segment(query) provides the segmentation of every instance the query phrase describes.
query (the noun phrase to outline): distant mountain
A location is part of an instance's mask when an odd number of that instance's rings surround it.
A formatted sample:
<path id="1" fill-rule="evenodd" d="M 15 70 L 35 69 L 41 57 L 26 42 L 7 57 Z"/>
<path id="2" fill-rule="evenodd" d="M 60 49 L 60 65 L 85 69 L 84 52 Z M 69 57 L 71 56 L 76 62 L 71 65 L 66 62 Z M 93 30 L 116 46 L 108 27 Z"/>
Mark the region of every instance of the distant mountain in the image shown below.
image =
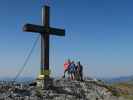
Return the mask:
<path id="1" fill-rule="evenodd" d="M 113 78 L 105 78 L 101 79 L 108 83 L 114 83 L 127 82 L 133 82 L 133 75 L 131 76 L 124 76 Z"/>
<path id="2" fill-rule="evenodd" d="M 16 80 L 16 81 L 20 82 L 31 81 L 36 79 L 33 77 L 21 77 Z M 0 81 L 13 81 L 14 78 L 10 77 L 0 77 Z"/>

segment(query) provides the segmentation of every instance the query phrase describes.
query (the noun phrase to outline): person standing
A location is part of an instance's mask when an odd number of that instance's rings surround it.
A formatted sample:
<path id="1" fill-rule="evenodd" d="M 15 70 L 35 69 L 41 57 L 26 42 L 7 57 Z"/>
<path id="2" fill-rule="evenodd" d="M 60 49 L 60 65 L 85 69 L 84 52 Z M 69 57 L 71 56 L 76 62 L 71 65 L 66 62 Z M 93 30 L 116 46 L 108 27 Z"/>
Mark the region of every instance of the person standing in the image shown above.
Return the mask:
<path id="1" fill-rule="evenodd" d="M 71 63 L 70 59 L 67 59 L 69 60 L 65 62 L 64 65 L 64 73 L 63 78 L 65 78 L 66 71 L 67 72 L 69 76 L 69 67 Z"/>
<path id="2" fill-rule="evenodd" d="M 74 61 L 72 61 L 70 65 L 69 72 L 70 70 L 70 76 L 71 80 L 75 80 L 75 75 L 76 67 Z"/>
<path id="3" fill-rule="evenodd" d="M 76 71 L 76 75 L 78 80 L 83 81 L 83 67 L 80 63 L 80 62 L 81 61 L 77 62 Z"/>

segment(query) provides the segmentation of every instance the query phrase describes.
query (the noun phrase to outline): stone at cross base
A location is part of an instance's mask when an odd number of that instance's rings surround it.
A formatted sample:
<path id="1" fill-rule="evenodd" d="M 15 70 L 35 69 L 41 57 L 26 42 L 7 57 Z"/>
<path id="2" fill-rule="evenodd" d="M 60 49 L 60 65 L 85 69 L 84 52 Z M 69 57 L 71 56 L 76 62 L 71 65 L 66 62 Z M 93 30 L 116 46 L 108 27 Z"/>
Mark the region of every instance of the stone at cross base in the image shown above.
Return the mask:
<path id="1" fill-rule="evenodd" d="M 48 81 L 50 80 L 49 75 L 50 77 L 49 62 L 49 49 L 50 45 L 49 47 L 50 41 L 50 35 L 65 36 L 65 30 L 63 29 L 61 29 L 50 27 L 50 7 L 45 5 L 42 10 L 42 20 L 43 18 L 42 23 L 44 25 L 40 25 L 28 24 L 24 25 L 24 26 L 23 30 L 27 32 L 31 32 L 40 33 L 41 37 L 41 65 L 40 74 L 37 79 L 38 80 L 37 83 L 40 84 L 41 84 L 41 86 L 45 89 L 49 88 L 48 87 L 49 82 Z"/>

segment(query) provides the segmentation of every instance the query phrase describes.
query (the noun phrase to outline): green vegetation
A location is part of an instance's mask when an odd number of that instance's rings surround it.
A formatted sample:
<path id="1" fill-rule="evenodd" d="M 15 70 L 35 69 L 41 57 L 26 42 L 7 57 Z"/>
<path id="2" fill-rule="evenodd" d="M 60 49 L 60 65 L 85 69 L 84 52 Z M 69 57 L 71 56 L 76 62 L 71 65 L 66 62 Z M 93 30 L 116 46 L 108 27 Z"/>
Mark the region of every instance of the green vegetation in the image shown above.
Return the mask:
<path id="1" fill-rule="evenodd" d="M 43 92 L 42 92 L 41 88 L 36 88 L 36 96 L 41 98 L 43 96 Z"/>
<path id="2" fill-rule="evenodd" d="M 118 91 L 115 93 L 120 94 L 118 95 L 122 97 L 126 100 L 133 100 L 133 81 L 129 81 L 127 82 L 115 83 L 110 86 L 116 90 L 114 91 Z"/>

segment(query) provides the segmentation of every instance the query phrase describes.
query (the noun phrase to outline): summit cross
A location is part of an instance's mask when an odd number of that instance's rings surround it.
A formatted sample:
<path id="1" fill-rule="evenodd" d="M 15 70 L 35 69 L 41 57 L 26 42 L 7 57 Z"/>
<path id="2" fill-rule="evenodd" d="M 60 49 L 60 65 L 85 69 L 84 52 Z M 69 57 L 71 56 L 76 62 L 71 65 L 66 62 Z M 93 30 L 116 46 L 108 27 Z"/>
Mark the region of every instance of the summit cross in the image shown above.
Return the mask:
<path id="1" fill-rule="evenodd" d="M 40 33 L 41 37 L 41 75 L 42 75 L 46 76 L 44 78 L 44 82 L 45 80 L 45 78 L 49 78 L 49 51 L 50 45 L 49 47 L 50 43 L 50 35 L 65 36 L 65 30 L 63 29 L 61 29 L 50 27 L 50 7 L 48 5 L 44 5 L 46 6 L 43 6 L 42 11 L 42 23 L 43 25 L 26 24 L 24 25 L 23 30 L 27 32 L 31 32 Z"/>

